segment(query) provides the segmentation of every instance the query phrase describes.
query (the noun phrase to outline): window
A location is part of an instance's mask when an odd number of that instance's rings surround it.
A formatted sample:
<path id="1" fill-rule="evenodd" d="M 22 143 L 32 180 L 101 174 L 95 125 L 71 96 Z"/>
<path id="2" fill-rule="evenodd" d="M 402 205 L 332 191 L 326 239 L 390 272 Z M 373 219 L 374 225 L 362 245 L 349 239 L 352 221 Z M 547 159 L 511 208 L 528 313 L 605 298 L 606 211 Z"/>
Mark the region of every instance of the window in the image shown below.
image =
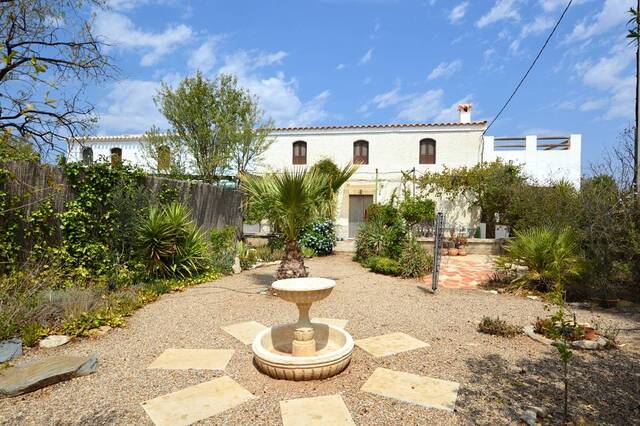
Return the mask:
<path id="1" fill-rule="evenodd" d="M 419 150 L 419 164 L 435 164 L 436 160 L 436 141 L 432 139 L 424 139 L 420 141 Z"/>
<path id="2" fill-rule="evenodd" d="M 157 154 L 157 168 L 158 172 L 166 172 L 170 171 L 171 161 L 171 152 L 169 147 L 165 145 L 161 145 L 163 146 L 158 147 Z"/>
<path id="3" fill-rule="evenodd" d="M 303 141 L 298 141 L 293 143 L 293 165 L 303 165 L 307 164 L 307 143 Z"/>
<path id="4" fill-rule="evenodd" d="M 82 151 L 82 162 L 85 164 L 92 164 L 93 162 L 93 151 L 91 147 L 84 147 Z"/>
<path id="5" fill-rule="evenodd" d="M 122 149 L 120 148 L 113 148 L 110 150 L 111 154 L 111 165 L 113 166 L 118 165 L 122 163 Z"/>
<path id="6" fill-rule="evenodd" d="M 353 164 L 369 164 L 369 143 L 366 141 L 354 141 L 353 156 Z"/>

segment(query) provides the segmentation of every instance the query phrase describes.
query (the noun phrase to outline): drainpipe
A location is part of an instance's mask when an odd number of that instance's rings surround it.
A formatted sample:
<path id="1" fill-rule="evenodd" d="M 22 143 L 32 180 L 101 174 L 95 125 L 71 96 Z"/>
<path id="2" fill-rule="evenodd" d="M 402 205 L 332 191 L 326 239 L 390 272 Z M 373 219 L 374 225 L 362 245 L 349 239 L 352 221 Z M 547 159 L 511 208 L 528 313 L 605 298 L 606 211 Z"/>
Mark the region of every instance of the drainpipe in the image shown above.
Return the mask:
<path id="1" fill-rule="evenodd" d="M 374 203 L 377 203 L 378 197 L 378 168 L 376 168 L 375 171 L 375 190 L 374 199 Z"/>

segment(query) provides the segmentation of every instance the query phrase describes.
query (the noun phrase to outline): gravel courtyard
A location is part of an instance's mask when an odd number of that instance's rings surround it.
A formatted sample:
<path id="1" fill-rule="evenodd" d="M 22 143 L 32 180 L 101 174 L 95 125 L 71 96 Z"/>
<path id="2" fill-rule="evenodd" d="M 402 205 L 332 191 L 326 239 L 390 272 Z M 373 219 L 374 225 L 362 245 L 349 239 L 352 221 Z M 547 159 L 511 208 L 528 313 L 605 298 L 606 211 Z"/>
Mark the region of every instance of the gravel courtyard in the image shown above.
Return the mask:
<path id="1" fill-rule="evenodd" d="M 357 425 L 454 424 L 514 424 L 529 405 L 545 407 L 553 413 L 561 407 L 561 369 L 556 351 L 524 336 L 508 339 L 479 334 L 476 330 L 477 322 L 485 315 L 496 316 L 522 326 L 546 315 L 542 302 L 521 297 L 498 295 L 474 289 L 441 289 L 433 296 L 421 281 L 400 279 L 369 273 L 345 254 L 308 260 L 311 275 L 337 279 L 337 285 L 330 297 L 313 305 L 311 316 L 348 319 L 346 330 L 356 339 L 396 332 L 402 332 L 428 343 L 429 347 L 376 359 L 356 346 L 351 364 L 344 373 L 323 381 L 299 382 L 276 381 L 258 372 L 252 364 L 251 349 L 221 330 L 220 326 L 252 320 L 268 325 L 296 321 L 297 313 L 293 305 L 262 293 L 272 281 L 275 266 L 260 268 L 165 296 L 142 309 L 129 319 L 127 328 L 116 329 L 97 339 L 82 339 L 53 350 L 32 350 L 19 363 L 53 354 L 96 354 L 100 365 L 96 374 L 62 383 L 16 398 L 0 400 L 0 424 L 56 425 L 95 424 L 142 425 L 152 424 L 140 403 L 226 374 L 258 398 L 197 424 L 280 425 L 280 401 L 296 398 L 340 394 Z M 578 320 L 608 324 L 631 330 L 620 333 L 621 349 L 596 353 L 576 352 L 570 367 L 572 376 L 570 400 L 571 412 L 597 424 L 640 424 L 640 320 L 638 315 L 578 310 Z M 359 391 L 377 366 L 461 383 L 455 412 L 427 408 Z M 224 372 L 193 370 L 146 370 L 147 366 L 167 348 L 211 348 L 236 350 Z"/>

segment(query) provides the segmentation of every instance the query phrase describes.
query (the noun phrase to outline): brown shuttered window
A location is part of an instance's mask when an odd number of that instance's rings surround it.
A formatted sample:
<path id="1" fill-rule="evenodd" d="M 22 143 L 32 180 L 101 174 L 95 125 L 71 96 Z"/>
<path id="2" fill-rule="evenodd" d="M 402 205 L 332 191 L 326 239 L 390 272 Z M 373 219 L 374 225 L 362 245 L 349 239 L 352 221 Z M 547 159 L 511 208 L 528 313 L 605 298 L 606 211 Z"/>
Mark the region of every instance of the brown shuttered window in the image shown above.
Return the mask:
<path id="1" fill-rule="evenodd" d="M 303 141 L 298 141 L 293 143 L 293 165 L 305 165 L 307 162 L 307 143 Z"/>
<path id="2" fill-rule="evenodd" d="M 369 164 L 369 143 L 366 141 L 354 141 L 353 156 L 353 164 Z"/>
<path id="3" fill-rule="evenodd" d="M 436 160 L 436 141 L 432 139 L 424 139 L 420 141 L 419 150 L 419 164 L 435 164 Z"/>

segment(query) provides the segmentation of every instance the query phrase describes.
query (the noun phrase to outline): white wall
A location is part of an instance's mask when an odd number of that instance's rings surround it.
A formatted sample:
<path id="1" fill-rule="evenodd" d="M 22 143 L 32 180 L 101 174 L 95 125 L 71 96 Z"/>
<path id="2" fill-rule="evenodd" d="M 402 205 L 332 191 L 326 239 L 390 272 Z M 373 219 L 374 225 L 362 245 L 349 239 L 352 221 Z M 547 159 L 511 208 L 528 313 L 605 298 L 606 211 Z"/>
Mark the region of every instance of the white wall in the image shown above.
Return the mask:
<path id="1" fill-rule="evenodd" d="M 576 188 L 580 188 L 581 172 L 581 134 L 572 134 L 569 138 L 569 146 L 567 150 L 538 150 L 538 143 L 537 136 L 526 136 L 525 149 L 509 151 L 495 151 L 495 138 L 491 136 L 485 136 L 484 161 L 490 162 L 499 158 L 523 165 L 524 172 L 539 184 L 544 185 L 550 182 L 565 179 L 572 183 Z"/>

